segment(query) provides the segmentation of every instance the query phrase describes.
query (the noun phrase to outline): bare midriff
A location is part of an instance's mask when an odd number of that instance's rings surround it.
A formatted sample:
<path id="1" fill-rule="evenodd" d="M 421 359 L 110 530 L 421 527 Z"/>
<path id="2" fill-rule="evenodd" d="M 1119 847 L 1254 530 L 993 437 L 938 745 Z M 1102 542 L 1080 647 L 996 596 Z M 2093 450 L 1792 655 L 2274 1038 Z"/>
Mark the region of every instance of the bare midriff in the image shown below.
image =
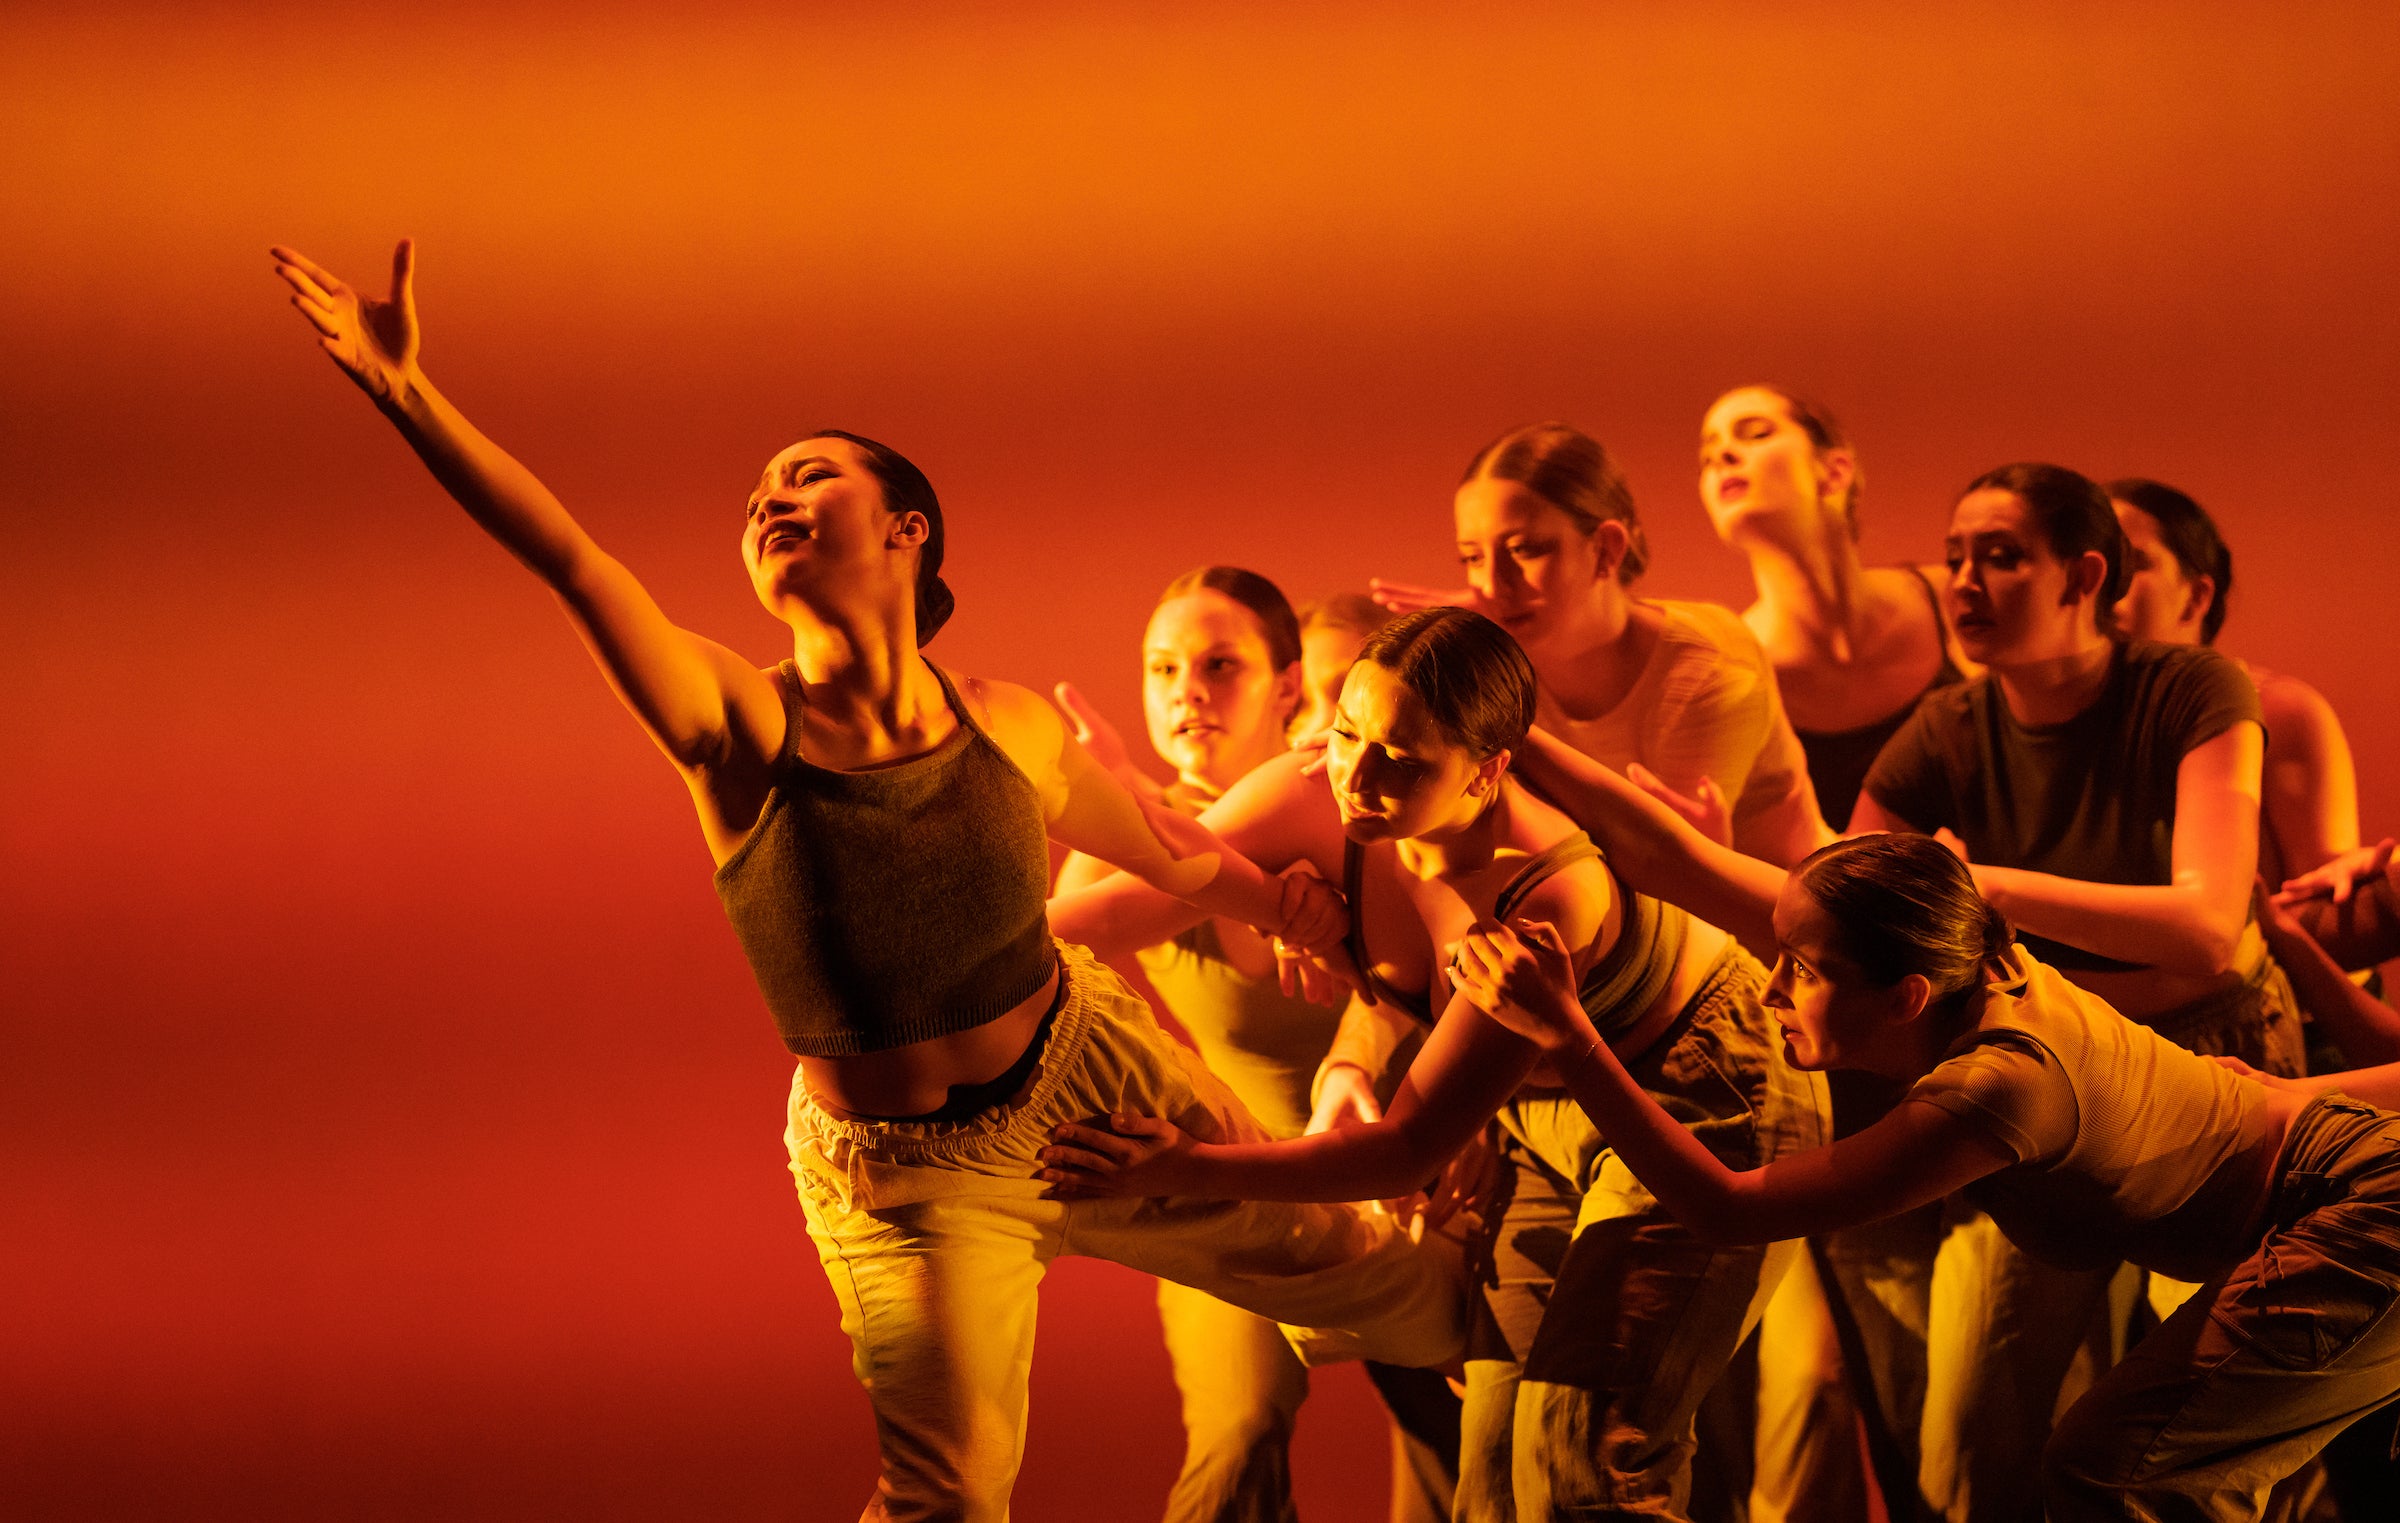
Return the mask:
<path id="1" fill-rule="evenodd" d="M 1062 971 L 1056 968 L 1040 990 L 999 1017 L 967 1030 L 881 1051 L 844 1057 L 800 1057 L 799 1062 L 813 1099 L 835 1113 L 850 1119 L 919 1117 L 939 1110 L 949 1101 L 952 1088 L 990 1083 L 1015 1064 L 1035 1037 L 1056 996 Z"/>

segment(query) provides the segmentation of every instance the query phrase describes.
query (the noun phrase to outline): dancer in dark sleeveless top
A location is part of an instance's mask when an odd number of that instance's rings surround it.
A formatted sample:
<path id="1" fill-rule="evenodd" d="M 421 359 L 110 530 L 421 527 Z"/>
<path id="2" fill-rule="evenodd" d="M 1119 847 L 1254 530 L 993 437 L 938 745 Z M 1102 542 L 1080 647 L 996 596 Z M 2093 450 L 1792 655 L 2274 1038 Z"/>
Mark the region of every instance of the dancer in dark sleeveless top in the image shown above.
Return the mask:
<path id="1" fill-rule="evenodd" d="M 1321 885 L 1271 878 L 1200 828 L 1143 806 L 1074 742 L 1051 705 L 1021 687 L 947 675 L 918 654 L 948 616 L 941 507 L 924 475 L 888 447 L 833 429 L 811 434 L 773 458 L 748 500 L 740 548 L 757 596 L 790 630 L 793 657 L 768 670 L 677 626 L 526 469 L 473 428 L 419 369 L 409 244 L 400 245 L 388 300 L 366 298 L 293 250 L 276 249 L 277 271 L 328 353 L 371 398 L 464 509 L 555 592 L 613 686 L 682 775 L 698 809 L 726 907 L 785 1042 L 797 1055 L 786 1140 L 803 1203 L 875 1413 L 884 1462 L 873 1517 L 1002 1520 L 1021 1449 L 1036 1289 L 1048 1259 L 1069 1251 L 1107 1257 L 1202 1288 L 1278 1320 L 1326 1329 L 1302 1354 L 1438 1364 L 1460 1341 L 1454 1281 L 1389 1227 L 1351 1209 L 1188 1202 L 1068 1206 L 1043 1198 L 1030 1174 L 1053 1124 L 1130 1105 L 1175 1116 L 1199 1134 L 1244 1139 L 1267 1136 L 1226 1089 L 1163 1034 L 1139 998 L 1080 949 L 1053 941 L 1043 916 L 1047 837 L 1110 862 L 1206 911 L 1333 950 L 1346 929 L 1337 898 Z"/>
<path id="2" fill-rule="evenodd" d="M 1878 752 L 1925 694 L 1963 676 L 1928 566 L 1865 567 L 1856 552 L 1865 469 L 1846 432 L 1826 408 L 1778 387 L 1753 384 L 1727 392 L 1713 403 L 1701 424 L 1700 498 L 1720 539 L 1749 558 L 1757 596 L 1742 618 L 1765 650 L 1802 748 L 1823 818 L 1836 831 L 1846 828 L 1854 801 Z"/>

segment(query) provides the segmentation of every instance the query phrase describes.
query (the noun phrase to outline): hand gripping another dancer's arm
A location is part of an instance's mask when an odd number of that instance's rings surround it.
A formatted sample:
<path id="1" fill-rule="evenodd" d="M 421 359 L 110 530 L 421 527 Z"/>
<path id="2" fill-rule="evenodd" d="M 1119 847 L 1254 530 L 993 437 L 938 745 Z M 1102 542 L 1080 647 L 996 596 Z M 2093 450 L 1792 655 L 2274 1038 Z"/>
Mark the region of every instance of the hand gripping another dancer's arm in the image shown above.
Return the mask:
<path id="1" fill-rule="evenodd" d="M 1856 1135 L 1749 1170 L 1732 1170 L 1645 1092 L 1596 1032 L 1576 995 L 1572 965 L 1560 936 L 1548 925 L 1518 919 L 1507 924 L 1479 921 L 1459 945 L 1457 964 L 1461 995 L 1496 1022 L 1533 1043 L 1618 1155 L 1667 1210 L 1705 1242 L 1770 1242 L 1885 1218 L 1931 1202 L 2016 1161 L 1985 1135 L 1935 1105 L 1907 1101 Z"/>

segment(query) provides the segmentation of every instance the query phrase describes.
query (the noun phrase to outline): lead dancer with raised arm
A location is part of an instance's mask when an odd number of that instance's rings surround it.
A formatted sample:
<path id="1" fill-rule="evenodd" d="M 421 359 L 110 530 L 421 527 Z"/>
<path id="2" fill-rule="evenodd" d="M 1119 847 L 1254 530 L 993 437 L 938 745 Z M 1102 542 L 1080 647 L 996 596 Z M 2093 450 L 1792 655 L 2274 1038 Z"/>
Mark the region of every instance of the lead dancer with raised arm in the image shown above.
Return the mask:
<path id="1" fill-rule="evenodd" d="M 786 1044 L 797 1056 L 786 1137 L 803 1205 L 876 1415 L 883 1465 L 869 1518 L 1003 1520 L 1021 1454 L 1037 1289 L 1048 1260 L 1067 1251 L 1107 1257 L 1320 1332 L 1306 1353 L 1427 1365 L 1453 1357 L 1461 1337 L 1454 1281 L 1389 1227 L 1354 1209 L 1185 1201 L 1062 1206 L 1029 1176 L 1054 1124 L 1128 1105 L 1172 1116 L 1201 1135 L 1244 1140 L 1266 1136 L 1226 1089 L 1159 1029 L 1146 1006 L 1080 948 L 1053 941 L 1044 919 L 1048 834 L 1207 910 L 1310 945 L 1338 946 L 1347 920 L 1323 886 L 1272 878 L 1198 828 L 1144 808 L 1076 744 L 1047 702 L 1013 685 L 945 674 L 918 654 L 949 614 L 940 505 L 923 475 L 889 448 L 841 431 L 814 432 L 774 457 L 748 499 L 740 550 L 759 599 L 790 630 L 793 657 L 765 670 L 673 624 L 626 569 L 604 553 L 530 472 L 477 432 L 420 369 L 409 243 L 401 243 L 388 300 L 365 297 L 290 248 L 275 249 L 276 268 L 329 355 L 365 391 L 467 513 L 556 593 L 611 683 L 690 788 L 727 911 Z"/>
<path id="2" fill-rule="evenodd" d="M 1582 1011 L 1561 937 L 1529 919 L 1481 922 L 1460 945 L 1461 988 L 1478 1009 L 1534 1041 L 1643 1183 L 1703 1240 L 1741 1243 L 1889 1217 L 1964 1190 L 2027 1252 L 2070 1267 L 2131 1261 L 2204 1286 L 2073 1406 L 2050 1437 L 2037 1488 L 2050 1523 L 2132 1519 L 2257 1520 L 2272 1490 L 2350 1423 L 2399 1396 L 2400 1117 L 2336 1096 L 2252 1085 L 2121 1015 L 2026 952 L 1956 857 L 1926 837 L 1881 834 L 1828 845 L 1790 874 L 1716 846 L 1634 786 L 1539 735 L 1526 745 L 1525 772 L 1605 841 L 1626 877 L 1779 948 L 1768 996 L 1796 1065 L 1865 1068 L 1910 1087 L 1886 1117 L 1831 1146 L 1743 1172 L 1710 1155 L 1632 1079 Z M 2327 1081 L 2388 1103 L 2400 1086 L 2374 1073 Z"/>

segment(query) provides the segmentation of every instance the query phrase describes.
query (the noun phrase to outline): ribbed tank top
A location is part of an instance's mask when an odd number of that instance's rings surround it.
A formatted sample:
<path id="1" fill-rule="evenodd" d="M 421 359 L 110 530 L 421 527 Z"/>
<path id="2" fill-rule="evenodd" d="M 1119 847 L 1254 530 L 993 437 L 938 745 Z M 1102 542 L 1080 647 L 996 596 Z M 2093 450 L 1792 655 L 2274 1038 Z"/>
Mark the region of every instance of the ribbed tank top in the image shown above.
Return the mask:
<path id="1" fill-rule="evenodd" d="M 1618 937 L 1606 954 L 1586 971 L 1578 983 L 1578 998 L 1604 1041 L 1634 1026 L 1667 987 L 1681 958 L 1689 917 L 1678 907 L 1630 890 L 1617 882 L 1625 907 Z M 1357 842 L 1345 841 L 1344 895 L 1353 908 L 1348 948 L 1357 967 L 1373 984 L 1377 998 L 1389 999 L 1421 1024 L 1429 1024 L 1435 1015 L 1426 996 L 1404 994 L 1374 975 L 1357 906 L 1363 887 L 1364 848 Z M 1505 920 L 1536 887 L 1560 870 L 1582 860 L 1606 860 L 1587 834 L 1577 831 L 1529 859 L 1495 897 L 1493 919 Z"/>
<path id="2" fill-rule="evenodd" d="M 928 663 L 957 722 L 953 734 L 928 752 L 883 767 L 847 772 L 816 766 L 799 756 L 803 684 L 789 660 L 780 667 L 788 731 L 773 768 L 771 790 L 751 835 L 715 875 L 715 885 L 786 1046 L 798 1056 L 835 1057 L 876 1052 L 971 1029 L 1006 1013 L 1039 991 L 1055 959 L 1046 921 L 1048 866 L 1044 815 L 1035 786 L 975 722 L 946 673 Z"/>

